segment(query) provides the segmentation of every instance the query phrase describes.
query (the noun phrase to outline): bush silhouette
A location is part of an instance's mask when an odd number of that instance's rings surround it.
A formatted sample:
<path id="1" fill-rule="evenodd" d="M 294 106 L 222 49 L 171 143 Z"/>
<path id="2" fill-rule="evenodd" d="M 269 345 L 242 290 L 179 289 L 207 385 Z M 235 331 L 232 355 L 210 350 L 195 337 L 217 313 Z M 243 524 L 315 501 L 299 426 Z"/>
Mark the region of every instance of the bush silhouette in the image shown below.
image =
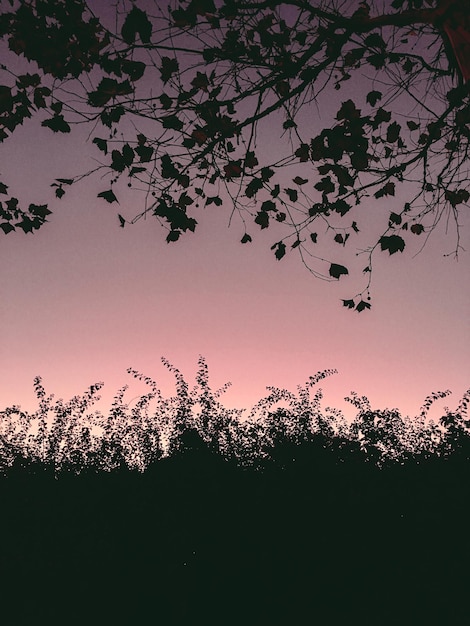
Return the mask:
<path id="1" fill-rule="evenodd" d="M 132 412 L 119 392 L 108 417 L 85 414 L 90 405 L 81 398 L 53 407 L 37 380 L 40 410 L 29 417 L 17 407 L 2 411 L 1 447 L 3 476 L 0 481 L 3 513 L 0 520 L 1 535 L 7 539 L 2 554 L 2 620 L 9 624 L 100 624 L 159 623 L 181 625 L 346 623 L 461 624 L 466 618 L 466 575 L 470 546 L 464 529 L 470 521 L 467 499 L 470 474 L 466 394 L 454 413 L 448 410 L 437 426 L 423 419 L 434 397 L 430 396 L 416 421 L 402 419 L 397 411 L 372 411 L 364 398 L 352 397 L 359 414 L 349 425 L 338 412 L 322 412 L 320 392 L 310 393 L 323 374 L 313 378 L 295 394 L 272 387 L 246 419 L 224 408 L 209 387 L 206 363 L 200 358 L 198 382 L 192 391 L 175 369 L 180 397 L 160 398 L 154 388 L 156 406 L 151 413 L 148 402 L 143 402 Z M 140 419 L 138 411 L 147 412 L 149 424 Z M 63 422 L 65 411 L 75 426 Z M 283 398 L 287 407 L 275 407 Z"/>

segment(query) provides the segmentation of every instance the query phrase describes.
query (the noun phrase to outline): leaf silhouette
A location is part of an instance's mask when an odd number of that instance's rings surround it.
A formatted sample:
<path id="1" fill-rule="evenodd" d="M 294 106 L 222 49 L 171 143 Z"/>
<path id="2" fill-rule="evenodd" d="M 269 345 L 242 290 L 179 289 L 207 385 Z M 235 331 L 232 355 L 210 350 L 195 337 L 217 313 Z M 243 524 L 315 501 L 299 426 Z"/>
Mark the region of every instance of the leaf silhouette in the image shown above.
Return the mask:
<path id="1" fill-rule="evenodd" d="M 138 34 L 143 44 L 151 43 L 150 42 L 152 31 L 152 26 L 145 12 L 134 6 L 127 16 L 121 30 L 122 37 L 127 44 L 133 44 L 136 38 Z"/>
<path id="2" fill-rule="evenodd" d="M 178 72 L 179 68 L 178 62 L 176 58 L 162 57 L 162 64 L 160 70 L 161 78 L 164 83 L 168 82 L 174 73 Z"/>
<path id="3" fill-rule="evenodd" d="M 342 275 L 346 275 L 349 273 L 347 268 L 343 266 L 338 264 L 333 263 L 330 265 L 329 272 L 330 276 L 337 279 Z"/>
<path id="4" fill-rule="evenodd" d="M 389 181 L 380 189 L 374 194 L 374 197 L 378 199 L 385 196 L 394 196 L 395 194 L 395 185 L 393 182 Z"/>
<path id="5" fill-rule="evenodd" d="M 108 153 L 107 141 L 98 137 L 95 137 L 92 143 L 96 144 L 99 149 L 100 150 L 106 154 Z"/>
<path id="6" fill-rule="evenodd" d="M 272 246 L 271 249 L 272 250 L 276 249 L 275 250 L 275 256 L 277 260 L 280 260 L 285 256 L 286 252 L 286 247 L 284 243 L 282 242 L 278 242 Z"/>
<path id="7" fill-rule="evenodd" d="M 259 211 L 261 212 L 258 212 L 254 221 L 259 225 L 261 226 L 261 229 L 266 229 L 269 225 L 269 217 L 268 213 L 264 211 Z"/>
<path id="8" fill-rule="evenodd" d="M 382 98 L 382 93 L 378 91 L 374 90 L 370 92 L 369 92 L 366 97 L 366 101 L 372 106 L 374 107 L 378 101 Z"/>
<path id="9" fill-rule="evenodd" d="M 183 128 L 184 124 L 176 115 L 170 115 L 172 116 L 167 116 L 160 119 L 160 120 L 162 124 L 165 129 L 172 129 L 178 131 L 179 131 Z"/>
<path id="10" fill-rule="evenodd" d="M 65 121 L 63 115 L 59 114 L 53 115 L 53 117 L 43 121 L 41 124 L 41 126 L 50 128 L 53 132 L 70 133 L 71 129 L 69 124 Z"/>
<path id="11" fill-rule="evenodd" d="M 104 198 L 108 203 L 117 202 L 119 203 L 113 191 L 110 189 L 111 190 L 104 191 L 97 194 L 97 197 L 102 198 Z"/>
<path id="12" fill-rule="evenodd" d="M 423 231 L 424 233 L 424 228 L 422 224 L 416 223 L 418 224 L 414 224 L 410 227 L 410 231 L 415 234 L 418 235 L 420 235 Z"/>
<path id="13" fill-rule="evenodd" d="M 4 223 L 0 223 L 0 227 L 6 235 L 7 234 L 15 230 L 15 226 L 9 222 L 2 222 Z"/>
<path id="14" fill-rule="evenodd" d="M 405 246 L 405 242 L 400 236 L 396 235 L 392 235 L 390 236 L 382 236 L 379 241 L 382 251 L 388 250 L 390 255 L 394 254 L 398 251 L 403 252 Z"/>
<path id="15" fill-rule="evenodd" d="M 361 312 L 366 309 L 370 309 L 371 308 L 371 304 L 368 302 L 361 300 L 356 307 L 357 312 Z"/>
<path id="16" fill-rule="evenodd" d="M 112 99 L 118 96 L 127 95 L 133 93 L 134 89 L 128 80 L 119 83 L 119 82 L 112 78 L 105 77 L 101 81 L 96 90 L 88 93 L 88 101 L 90 105 L 98 108 L 104 106 Z"/>

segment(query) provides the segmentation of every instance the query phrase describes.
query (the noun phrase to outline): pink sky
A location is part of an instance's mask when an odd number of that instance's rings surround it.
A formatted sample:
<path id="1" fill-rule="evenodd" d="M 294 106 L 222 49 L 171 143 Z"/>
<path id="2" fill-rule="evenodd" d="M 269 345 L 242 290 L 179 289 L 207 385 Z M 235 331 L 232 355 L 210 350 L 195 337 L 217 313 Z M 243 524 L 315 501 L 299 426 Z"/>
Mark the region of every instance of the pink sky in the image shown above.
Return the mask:
<path id="1" fill-rule="evenodd" d="M 55 177 L 69 177 L 82 170 L 87 157 L 98 157 L 96 148 L 82 144 L 85 135 L 55 136 L 33 119 L 15 132 L 12 138 L 0 145 L 1 178 L 23 202 L 49 202 L 54 213 L 47 224 L 35 234 L 13 233 L 0 238 L 0 320 L 2 331 L 0 354 L 0 409 L 15 403 L 30 411 L 36 408 L 32 378 L 41 375 L 47 392 L 68 399 L 99 380 L 105 383 L 99 408 L 105 411 L 118 388 L 132 381 L 125 368 L 132 367 L 161 383 L 162 391 L 173 393 L 172 378 L 159 361 L 162 355 L 179 368 L 192 385 L 199 354 L 205 356 L 214 389 L 229 380 L 234 384 L 222 401 L 228 406 L 249 408 L 264 395 L 266 384 L 292 389 L 320 370 L 334 367 L 340 372 L 320 384 L 325 393 L 324 406 L 336 406 L 352 417 L 356 411 L 342 399 L 353 390 L 370 398 L 373 408 L 398 407 L 403 414 L 415 415 L 429 393 L 450 388 L 454 395 L 436 404 L 438 414 L 444 405 L 455 406 L 470 384 L 470 288 L 470 217 L 462 211 L 462 252 L 458 261 L 442 256 L 455 248 L 454 230 L 447 234 L 442 222 L 422 252 L 413 258 L 418 249 L 406 248 L 403 254 L 378 254 L 374 265 L 372 309 L 359 314 L 342 308 L 340 300 L 357 293 L 353 276 L 331 284 L 314 279 L 292 254 L 278 262 L 268 247 L 274 241 L 272 233 L 257 233 L 252 245 L 239 244 L 244 228 L 237 222 L 227 229 L 229 211 L 211 205 L 199 214 L 200 227 L 174 244 L 166 244 L 164 231 L 152 218 L 120 230 L 116 212 L 138 212 L 140 198 L 129 193 L 119 207 L 95 198 L 107 186 L 95 178 L 70 189 L 61 201 L 55 200 L 49 185 Z M 127 394 L 129 400 L 144 389 L 134 385 Z M 361 207 L 364 215 L 377 205 Z"/>

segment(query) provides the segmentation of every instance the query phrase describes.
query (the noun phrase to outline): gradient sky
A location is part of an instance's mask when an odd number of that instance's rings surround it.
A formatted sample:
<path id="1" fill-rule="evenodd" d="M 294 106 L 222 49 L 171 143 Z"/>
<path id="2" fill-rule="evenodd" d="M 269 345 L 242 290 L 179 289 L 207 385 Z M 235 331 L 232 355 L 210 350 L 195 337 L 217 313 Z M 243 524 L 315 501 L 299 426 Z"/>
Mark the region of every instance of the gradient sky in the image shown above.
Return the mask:
<path id="1" fill-rule="evenodd" d="M 164 355 L 193 383 L 199 354 L 205 356 L 214 389 L 231 380 L 232 386 L 222 400 L 228 406 L 249 408 L 264 395 L 267 384 L 293 390 L 321 369 L 336 368 L 340 372 L 320 384 L 325 393 L 324 406 L 336 406 L 352 417 L 356 410 L 342 399 L 352 390 L 369 398 L 374 408 L 398 407 L 403 414 L 416 415 L 426 396 L 434 391 L 450 389 L 454 395 L 436 403 L 437 413 L 446 405 L 454 408 L 470 384 L 470 286 L 470 216 L 462 214 L 462 251 L 458 261 L 442 256 L 455 248 L 454 231 L 441 223 L 419 256 L 411 247 L 391 257 L 384 253 L 375 257 L 372 309 L 359 314 L 342 308 L 340 299 L 356 294 L 353 276 L 332 284 L 317 280 L 304 269 L 296 255 L 289 255 L 279 263 L 269 249 L 271 233 L 258 233 L 252 245 L 239 244 L 244 228 L 236 222 L 228 229 L 229 210 L 210 205 L 200 216 L 200 227 L 169 246 L 165 241 L 166 232 L 152 218 L 121 230 L 118 226 L 117 212 L 138 212 L 140 198 L 129 193 L 119 208 L 95 198 L 105 187 L 95 178 L 70 189 L 61 201 L 55 199 L 49 185 L 56 177 L 71 177 L 89 166 L 89 158 L 97 156 L 96 148 L 85 144 L 86 134 L 54 135 L 34 119 L 15 131 L 12 138 L 0 145 L 1 178 L 26 206 L 28 202 L 49 202 L 53 213 L 48 224 L 34 234 L 12 233 L 1 237 L 0 250 L 0 409 L 16 404 L 29 411 L 36 409 L 32 378 L 41 375 L 47 392 L 66 400 L 98 381 L 105 381 L 101 402 L 95 406 L 105 412 L 118 388 L 129 382 L 128 401 L 144 390 L 125 371 L 130 366 L 155 379 L 165 393 L 174 393 L 173 379 L 159 361 Z M 364 214 L 373 207 L 364 203 Z"/>

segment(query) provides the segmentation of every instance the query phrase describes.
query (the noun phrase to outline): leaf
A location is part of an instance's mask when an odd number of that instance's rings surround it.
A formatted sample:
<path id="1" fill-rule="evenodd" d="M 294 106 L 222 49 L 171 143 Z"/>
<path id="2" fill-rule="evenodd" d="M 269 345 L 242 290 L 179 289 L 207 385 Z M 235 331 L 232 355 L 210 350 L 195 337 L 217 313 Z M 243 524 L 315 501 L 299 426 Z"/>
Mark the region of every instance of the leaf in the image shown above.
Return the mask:
<path id="1" fill-rule="evenodd" d="M 366 309 L 370 309 L 371 308 L 371 304 L 365 301 L 361 300 L 356 307 L 356 311 L 361 312 Z"/>
<path id="2" fill-rule="evenodd" d="M 161 157 L 161 171 L 163 178 L 170 178 L 177 179 L 179 175 L 179 172 L 168 154 L 166 154 Z"/>
<path id="3" fill-rule="evenodd" d="M 117 202 L 119 203 L 112 189 L 109 190 L 101 192 L 96 196 L 99 198 L 104 198 L 108 203 Z"/>
<path id="4" fill-rule="evenodd" d="M 313 243 L 317 243 L 317 237 L 318 237 L 317 233 L 311 233 L 310 236 L 311 240 Z"/>
<path id="5" fill-rule="evenodd" d="M 385 64 L 386 59 L 386 55 L 382 52 L 383 53 L 378 53 L 370 54 L 367 58 L 367 62 L 373 66 L 376 70 L 379 70 L 383 68 Z"/>
<path id="6" fill-rule="evenodd" d="M 59 187 L 55 190 L 55 194 L 58 199 L 60 199 L 65 195 L 65 191 L 61 186 L 57 186 Z"/>
<path id="7" fill-rule="evenodd" d="M 400 225 L 402 222 L 402 216 L 394 212 L 393 211 L 390 215 L 389 220 L 389 224 L 391 225 L 395 224 L 396 225 Z"/>
<path id="8" fill-rule="evenodd" d="M 344 239 L 342 234 L 340 233 L 339 233 L 335 235 L 334 240 L 336 243 L 343 244 L 345 243 L 345 239 Z"/>
<path id="9" fill-rule="evenodd" d="M 400 236 L 396 235 L 392 235 L 390 236 L 382 236 L 379 241 L 382 251 L 388 250 L 390 255 L 394 254 L 398 251 L 403 252 L 405 246 L 405 242 Z"/>
<path id="10" fill-rule="evenodd" d="M 418 235 L 420 235 L 423 231 L 424 233 L 424 226 L 421 224 L 414 224 L 410 227 L 410 231 L 415 234 Z"/>
<path id="11" fill-rule="evenodd" d="M 151 43 L 150 42 L 152 31 L 152 26 L 145 12 L 134 6 L 131 11 L 127 15 L 121 30 L 121 36 L 127 44 L 133 44 L 135 40 L 138 34 L 143 44 Z"/>
<path id="12" fill-rule="evenodd" d="M 28 208 L 28 212 L 35 216 L 40 218 L 44 220 L 46 216 L 51 214 L 52 212 L 47 207 L 47 205 L 40 205 L 30 204 Z"/>
<path id="13" fill-rule="evenodd" d="M 283 129 L 296 128 L 297 126 L 297 124 L 291 119 L 289 119 L 283 122 Z"/>
<path id="14" fill-rule="evenodd" d="M 46 103 L 45 96 L 49 96 L 51 93 L 50 89 L 46 87 L 39 87 L 34 90 L 34 95 L 33 99 L 34 103 L 37 108 L 46 108 Z"/>
<path id="15" fill-rule="evenodd" d="M 244 163 L 245 167 L 252 169 L 252 168 L 256 167 L 259 163 L 257 158 L 254 152 L 252 151 L 248 151 L 246 155 Z"/>
<path id="16" fill-rule="evenodd" d="M 162 124 L 165 129 L 172 129 L 178 131 L 179 131 L 183 128 L 184 124 L 176 115 L 170 115 L 172 116 L 168 116 L 161 118 L 160 119 L 160 120 Z"/>
<path id="17" fill-rule="evenodd" d="M 137 146 L 134 150 L 136 154 L 140 157 L 140 161 L 141 163 L 145 162 L 149 162 L 153 156 L 154 150 L 151 146 L 139 145 L 141 146 Z"/>
<path id="18" fill-rule="evenodd" d="M 347 300 L 343 299 L 342 301 L 344 306 L 350 309 L 354 308 L 355 305 L 354 300 L 351 299 Z"/>
<path id="19" fill-rule="evenodd" d="M 98 148 L 106 154 L 108 153 L 107 141 L 98 137 L 95 137 L 92 142 L 92 143 L 96 144 Z"/>
<path id="20" fill-rule="evenodd" d="M 123 72 L 129 76 L 130 80 L 134 82 L 140 79 L 144 75 L 146 68 L 145 62 L 138 61 L 134 61 L 123 59 L 121 66 Z"/>
<path id="21" fill-rule="evenodd" d="M 300 186 L 308 182 L 308 179 L 305 179 L 299 176 L 296 176 L 293 180 L 293 182 Z"/>
<path id="22" fill-rule="evenodd" d="M 4 223 L 0 223 L 0 227 L 6 235 L 7 234 L 15 230 L 15 226 L 8 222 L 2 222 Z"/>
<path id="23" fill-rule="evenodd" d="M 359 229 L 356 222 L 357 221 L 353 221 L 351 226 L 355 233 L 358 233 L 359 231 Z"/>
<path id="24" fill-rule="evenodd" d="M 343 103 L 336 116 L 336 120 L 340 120 L 344 119 L 350 121 L 353 119 L 356 119 L 360 117 L 360 110 L 356 108 L 355 103 L 350 99 Z"/>
<path id="25" fill-rule="evenodd" d="M 4 85 L 0 85 L 0 114 L 6 113 L 10 113 L 13 109 L 14 101 L 10 87 Z"/>
<path id="26" fill-rule="evenodd" d="M 170 230 L 170 231 L 166 238 L 167 243 L 174 242 L 178 240 L 181 234 L 181 232 L 177 230 Z"/>
<path id="27" fill-rule="evenodd" d="M 120 118 L 125 115 L 125 109 L 120 105 L 111 108 L 103 111 L 100 115 L 101 122 L 107 127 L 111 128 L 112 124 L 119 122 Z"/>
<path id="28" fill-rule="evenodd" d="M 35 226 L 33 220 L 31 220 L 28 216 L 24 216 L 21 222 L 15 225 L 21 227 L 24 232 L 25 233 L 32 232 Z"/>
<path id="29" fill-rule="evenodd" d="M 261 211 L 265 212 L 270 211 L 277 211 L 277 209 L 276 205 L 273 201 L 269 200 L 268 200 L 264 202 L 263 202 L 261 207 Z"/>
<path id="30" fill-rule="evenodd" d="M 123 146 L 122 151 L 122 157 L 124 162 L 126 166 L 130 166 L 133 162 L 134 158 L 134 150 L 127 143 Z"/>
<path id="31" fill-rule="evenodd" d="M 207 141 L 208 137 L 207 133 L 202 129 L 195 129 L 191 134 L 191 136 L 200 147 L 202 145 Z"/>
<path id="32" fill-rule="evenodd" d="M 387 48 L 386 47 L 385 41 L 383 39 L 378 33 L 372 33 L 366 37 L 365 42 L 364 42 L 367 46 L 372 47 L 383 49 Z"/>
<path id="33" fill-rule="evenodd" d="M 418 124 L 415 122 L 410 120 L 406 122 L 408 127 L 411 131 L 419 129 L 419 124 Z"/>
<path id="34" fill-rule="evenodd" d="M 385 122 L 389 122 L 391 118 L 391 112 L 388 111 L 380 107 L 376 112 L 375 116 L 372 123 L 372 126 L 375 130 L 381 124 Z"/>
<path id="35" fill-rule="evenodd" d="M 333 263 L 330 265 L 329 272 L 330 276 L 337 279 L 342 275 L 346 275 L 349 273 L 347 268 L 343 266 L 338 264 Z"/>
<path id="36" fill-rule="evenodd" d="M 225 175 L 227 179 L 228 180 L 240 177 L 242 172 L 242 168 L 239 163 L 240 162 L 232 161 L 225 165 L 224 168 Z"/>
<path id="37" fill-rule="evenodd" d="M 146 168 L 144 167 L 132 167 L 129 172 L 129 176 L 131 177 L 139 173 L 146 171 Z"/>
<path id="38" fill-rule="evenodd" d="M 263 188 L 263 181 L 259 178 L 254 177 L 247 186 L 245 190 L 245 193 L 246 197 L 251 198 L 255 196 L 257 192 Z"/>
<path id="39" fill-rule="evenodd" d="M 161 104 L 163 109 L 167 110 L 167 109 L 171 108 L 172 104 L 172 100 L 167 94 L 163 93 L 159 98 Z"/>
<path id="40" fill-rule="evenodd" d="M 111 168 L 118 172 L 120 172 L 124 171 L 126 165 L 122 156 L 121 152 L 118 150 L 113 150 L 111 155 L 112 159 Z"/>
<path id="41" fill-rule="evenodd" d="M 396 122 L 394 122 L 388 126 L 387 131 L 386 137 L 386 141 L 390 143 L 395 143 L 398 139 L 400 135 L 401 126 Z"/>
<path id="42" fill-rule="evenodd" d="M 290 188 L 286 188 L 285 191 L 289 198 L 291 202 L 297 202 L 298 198 L 298 192 L 295 190 Z"/>
<path id="43" fill-rule="evenodd" d="M 468 201 L 470 197 L 470 193 L 465 189 L 459 189 L 454 191 L 447 189 L 445 192 L 445 199 L 449 201 L 451 205 L 455 208 L 457 205 Z"/>
<path id="44" fill-rule="evenodd" d="M 374 90 L 370 92 L 369 92 L 366 97 L 366 102 L 370 104 L 373 108 L 375 106 L 378 101 L 382 99 L 382 93 L 379 91 Z"/>
<path id="45" fill-rule="evenodd" d="M 176 58 L 162 57 L 162 64 L 159 70 L 160 70 L 161 78 L 165 84 L 168 81 L 174 73 L 178 72 L 179 68 L 178 62 Z"/>
<path id="46" fill-rule="evenodd" d="M 259 211 L 261 212 L 258 212 L 254 221 L 256 223 L 261 226 L 261 229 L 266 229 L 269 225 L 269 214 L 263 211 Z"/>
<path id="47" fill-rule="evenodd" d="M 280 260 L 285 256 L 286 252 L 286 247 L 284 243 L 282 242 L 278 242 L 271 247 L 271 250 L 275 249 L 275 256 L 277 260 Z"/>
<path id="48" fill-rule="evenodd" d="M 3 183 L 0 183 L 0 194 L 7 194 L 8 186 Z"/>
<path id="49" fill-rule="evenodd" d="M 264 181 L 262 182 L 267 182 L 274 174 L 274 172 L 271 168 L 267 167 L 263 167 L 260 172 L 261 178 Z"/>
<path id="50" fill-rule="evenodd" d="M 201 72 L 197 71 L 196 77 L 191 81 L 191 85 L 197 90 L 205 91 L 207 94 L 209 85 L 209 80 L 206 74 Z"/>
<path id="51" fill-rule="evenodd" d="M 339 199 L 332 203 L 330 206 L 335 212 L 341 214 L 339 215 L 343 216 L 352 208 L 351 205 L 344 200 L 343 199 Z"/>
<path id="52" fill-rule="evenodd" d="M 302 143 L 300 147 L 294 152 L 295 156 L 299 158 L 301 162 L 305 162 L 309 160 L 309 148 L 308 144 Z"/>
<path id="53" fill-rule="evenodd" d="M 245 233 L 242 238 L 241 241 L 242 244 L 244 244 L 248 242 L 251 242 L 252 240 L 251 236 L 246 233 Z"/>
<path id="54" fill-rule="evenodd" d="M 222 199 L 220 197 L 216 196 L 214 197 L 207 197 L 205 204 L 205 206 L 210 206 L 208 205 L 214 204 L 217 206 L 221 206 L 223 203 Z"/>
<path id="55" fill-rule="evenodd" d="M 56 114 L 53 117 L 43 121 L 41 126 L 50 128 L 53 132 L 70 133 L 71 129 L 68 123 L 64 119 L 63 115 Z"/>
<path id="56" fill-rule="evenodd" d="M 130 94 L 134 92 L 134 89 L 128 79 L 120 83 L 114 79 L 105 76 L 101 81 L 96 90 L 88 93 L 88 103 L 94 107 L 104 107 L 109 101 L 117 96 L 121 96 Z"/>
<path id="57" fill-rule="evenodd" d="M 395 194 L 395 183 L 388 181 L 385 186 L 378 190 L 374 195 L 374 197 L 378 199 L 385 196 L 394 196 Z"/>
<path id="58" fill-rule="evenodd" d="M 327 194 L 331 193 L 335 191 L 335 186 L 333 182 L 332 181 L 330 176 L 326 176 L 328 177 L 323 177 L 320 181 L 320 182 L 313 186 L 319 191 L 321 191 Z"/>
<path id="59" fill-rule="evenodd" d="M 119 221 L 120 223 L 120 227 L 124 228 L 126 221 L 123 217 L 122 215 L 118 214 Z"/>

